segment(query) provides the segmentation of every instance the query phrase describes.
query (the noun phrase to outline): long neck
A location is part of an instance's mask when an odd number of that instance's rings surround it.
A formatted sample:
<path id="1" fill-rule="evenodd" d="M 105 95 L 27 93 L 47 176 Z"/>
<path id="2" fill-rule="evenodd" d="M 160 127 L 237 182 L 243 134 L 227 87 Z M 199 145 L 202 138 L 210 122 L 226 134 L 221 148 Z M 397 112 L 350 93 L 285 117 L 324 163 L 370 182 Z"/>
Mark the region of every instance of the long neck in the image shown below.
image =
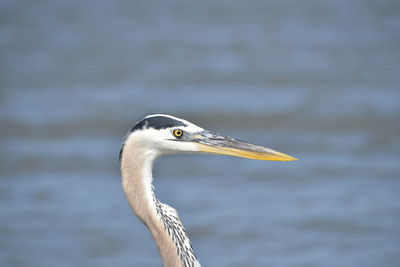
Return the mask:
<path id="1" fill-rule="evenodd" d="M 175 210 L 171 207 L 159 201 L 152 185 L 152 168 L 153 162 L 157 155 L 144 151 L 132 141 L 125 145 L 124 151 L 121 160 L 121 169 L 124 191 L 133 210 L 137 215 L 149 229 L 158 247 L 164 262 L 164 267 L 198 267 L 200 266 L 194 253 L 192 247 L 185 230 Z"/>

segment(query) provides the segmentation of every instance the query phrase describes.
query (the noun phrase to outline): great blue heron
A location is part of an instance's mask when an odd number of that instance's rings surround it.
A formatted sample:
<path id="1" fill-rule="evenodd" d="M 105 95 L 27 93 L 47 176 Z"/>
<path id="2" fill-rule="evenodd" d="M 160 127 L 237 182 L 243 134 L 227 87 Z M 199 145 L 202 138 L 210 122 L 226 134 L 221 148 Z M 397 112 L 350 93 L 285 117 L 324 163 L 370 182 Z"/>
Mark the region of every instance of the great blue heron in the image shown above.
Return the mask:
<path id="1" fill-rule="evenodd" d="M 193 153 L 206 153 L 221 154 L 263 160 L 291 161 L 296 159 L 288 155 L 260 146 L 241 141 L 205 130 L 185 120 L 163 114 L 153 114 L 146 117 L 136 123 L 125 139 L 120 152 L 121 171 L 124 191 L 133 210 L 139 218 L 149 229 L 158 247 L 164 262 L 165 267 L 196 267 L 200 264 L 193 250 L 191 243 L 175 209 L 159 201 L 155 193 L 152 183 L 152 168 L 154 160 L 159 156 L 165 154 L 188 152 Z"/>

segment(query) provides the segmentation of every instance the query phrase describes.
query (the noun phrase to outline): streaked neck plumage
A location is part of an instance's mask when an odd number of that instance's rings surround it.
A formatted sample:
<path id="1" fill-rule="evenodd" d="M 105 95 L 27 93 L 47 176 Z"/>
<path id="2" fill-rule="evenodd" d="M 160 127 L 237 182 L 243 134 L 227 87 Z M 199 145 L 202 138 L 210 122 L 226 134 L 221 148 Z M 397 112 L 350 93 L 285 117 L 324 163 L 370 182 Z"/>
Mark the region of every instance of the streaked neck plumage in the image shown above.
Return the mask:
<path id="1" fill-rule="evenodd" d="M 189 239 L 175 209 L 159 201 L 152 185 L 152 168 L 154 160 L 160 155 L 156 150 L 152 151 L 144 148 L 132 136 L 127 138 L 121 159 L 121 169 L 124 191 L 133 210 L 148 228 L 152 234 L 156 242 L 164 262 L 164 267 L 201 267 L 194 253 Z"/>

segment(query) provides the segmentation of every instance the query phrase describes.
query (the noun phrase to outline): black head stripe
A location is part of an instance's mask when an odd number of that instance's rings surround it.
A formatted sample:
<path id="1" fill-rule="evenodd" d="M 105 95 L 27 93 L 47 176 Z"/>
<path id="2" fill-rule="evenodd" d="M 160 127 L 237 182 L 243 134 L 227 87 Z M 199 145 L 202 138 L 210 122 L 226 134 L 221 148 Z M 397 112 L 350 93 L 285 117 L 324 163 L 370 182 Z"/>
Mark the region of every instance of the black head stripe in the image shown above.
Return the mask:
<path id="1" fill-rule="evenodd" d="M 173 119 L 169 117 L 161 116 L 155 116 L 153 117 L 146 118 L 140 121 L 132 128 L 131 132 L 132 132 L 146 128 L 161 129 L 183 126 L 187 126 L 188 125 L 178 120 Z"/>

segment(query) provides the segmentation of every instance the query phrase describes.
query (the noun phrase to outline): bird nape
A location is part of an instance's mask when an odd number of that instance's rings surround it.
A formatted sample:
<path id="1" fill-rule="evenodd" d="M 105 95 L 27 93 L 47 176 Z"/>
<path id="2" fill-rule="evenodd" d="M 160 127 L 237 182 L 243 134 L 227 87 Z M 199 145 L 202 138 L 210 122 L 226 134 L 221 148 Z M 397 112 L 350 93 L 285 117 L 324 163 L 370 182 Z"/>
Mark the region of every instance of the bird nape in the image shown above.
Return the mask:
<path id="1" fill-rule="evenodd" d="M 205 130 L 185 120 L 173 116 L 162 114 L 154 114 L 147 116 L 135 124 L 124 140 L 120 153 L 121 171 L 124 191 L 133 210 L 138 217 L 149 229 L 158 247 L 164 262 L 164 267 L 184 267 L 201 266 L 193 250 L 191 243 L 175 209 L 161 202 L 156 195 L 152 182 L 152 168 L 154 160 L 160 155 L 176 153 L 213 153 L 261 160 L 290 161 L 297 159 L 290 156 L 265 147 L 252 144 Z"/>

